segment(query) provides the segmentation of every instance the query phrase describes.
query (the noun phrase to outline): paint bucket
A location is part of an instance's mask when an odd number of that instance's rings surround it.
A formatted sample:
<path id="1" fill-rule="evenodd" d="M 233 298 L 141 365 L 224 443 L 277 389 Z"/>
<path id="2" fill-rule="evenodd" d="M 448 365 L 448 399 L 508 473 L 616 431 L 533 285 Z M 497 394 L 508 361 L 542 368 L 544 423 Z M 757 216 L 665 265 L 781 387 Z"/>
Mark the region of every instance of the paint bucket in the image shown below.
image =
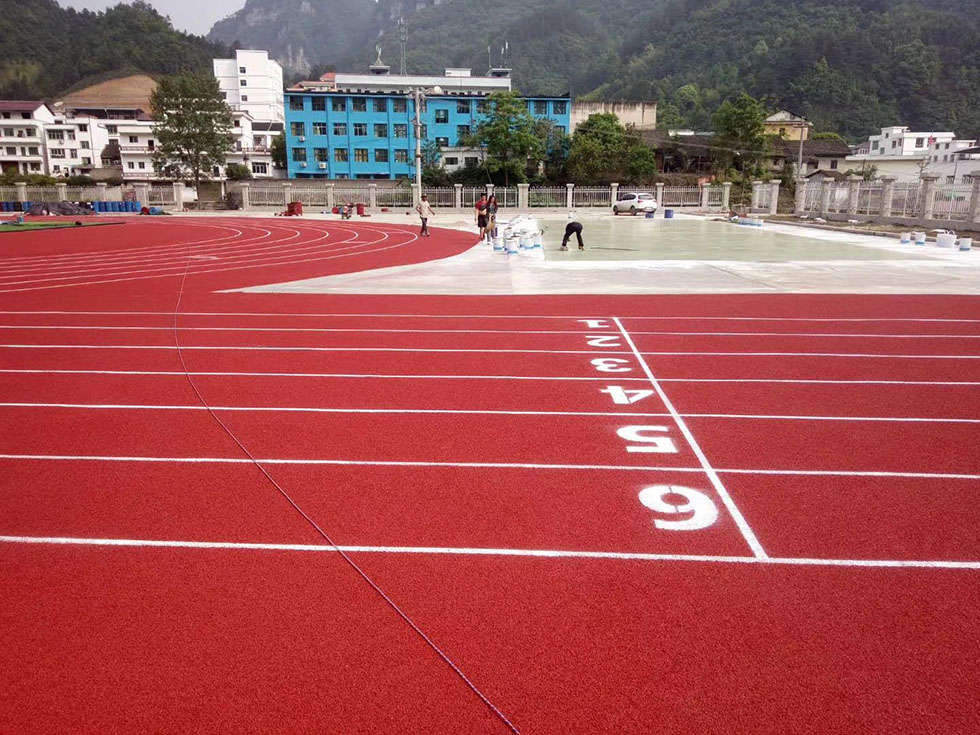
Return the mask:
<path id="1" fill-rule="evenodd" d="M 937 235 L 937 246 L 941 248 L 952 249 L 956 248 L 957 235 L 950 233 L 941 233 Z"/>
<path id="2" fill-rule="evenodd" d="M 504 249 L 504 244 L 503 237 L 498 231 L 494 231 L 496 232 L 492 239 L 492 250 L 495 252 L 502 252 Z"/>
<path id="3" fill-rule="evenodd" d="M 517 235 L 511 234 L 505 238 L 505 242 L 506 252 L 509 255 L 518 253 L 519 241 Z"/>
<path id="4" fill-rule="evenodd" d="M 674 217 L 674 210 L 670 209 L 665 209 L 664 212 L 664 218 L 666 219 L 670 219 Z"/>
<path id="5" fill-rule="evenodd" d="M 961 251 L 970 251 L 972 248 L 972 238 L 968 237 L 961 237 L 958 241 L 958 249 Z"/>
<path id="6" fill-rule="evenodd" d="M 913 231 L 912 235 L 916 246 L 924 246 L 926 242 L 926 233 L 919 231 Z"/>
<path id="7" fill-rule="evenodd" d="M 900 244 L 910 244 L 912 239 L 911 232 L 902 232 L 900 235 Z"/>
<path id="8" fill-rule="evenodd" d="M 645 212 L 645 218 L 650 219 L 654 219 L 656 214 L 655 211 Z"/>
<path id="9" fill-rule="evenodd" d="M 519 240 L 519 248 L 522 250 L 530 249 L 531 246 L 529 236 L 525 233 L 521 233 Z"/>
<path id="10" fill-rule="evenodd" d="M 538 231 L 534 236 L 532 246 L 535 249 L 543 249 L 543 245 L 542 232 Z"/>

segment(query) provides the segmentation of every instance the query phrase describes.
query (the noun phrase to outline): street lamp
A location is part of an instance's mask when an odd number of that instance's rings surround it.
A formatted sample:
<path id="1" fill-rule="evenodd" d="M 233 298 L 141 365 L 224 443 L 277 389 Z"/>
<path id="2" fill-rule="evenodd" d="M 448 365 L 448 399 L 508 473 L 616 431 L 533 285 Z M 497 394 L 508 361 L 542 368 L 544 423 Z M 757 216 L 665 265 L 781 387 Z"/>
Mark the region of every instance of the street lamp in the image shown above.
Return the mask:
<path id="1" fill-rule="evenodd" d="M 440 96 L 443 90 L 438 85 L 428 89 L 420 88 L 415 88 L 407 92 L 413 101 L 414 113 L 415 155 L 415 183 L 417 196 L 421 197 L 421 188 L 422 184 L 421 177 L 422 170 L 421 135 L 421 123 L 420 119 L 421 107 L 425 100 L 427 95 Z"/>

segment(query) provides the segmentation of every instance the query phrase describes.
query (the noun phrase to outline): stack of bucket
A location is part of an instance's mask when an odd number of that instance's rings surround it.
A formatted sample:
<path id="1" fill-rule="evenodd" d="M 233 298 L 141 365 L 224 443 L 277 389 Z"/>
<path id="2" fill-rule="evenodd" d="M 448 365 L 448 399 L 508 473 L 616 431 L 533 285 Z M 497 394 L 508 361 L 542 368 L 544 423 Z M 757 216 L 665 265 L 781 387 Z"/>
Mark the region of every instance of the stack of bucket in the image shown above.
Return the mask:
<path id="1" fill-rule="evenodd" d="M 937 234 L 936 239 L 936 243 L 937 247 L 948 249 L 957 249 L 960 251 L 970 251 L 972 248 L 972 238 L 968 237 L 957 237 L 956 233 L 942 232 Z M 923 231 L 913 231 L 900 233 L 900 244 L 908 244 L 913 243 L 917 246 L 924 246 L 926 243 L 926 233 Z"/>
<path id="2" fill-rule="evenodd" d="M 102 213 L 110 213 L 139 212 L 141 209 L 141 203 L 132 201 L 97 201 L 92 203 L 94 211 Z"/>

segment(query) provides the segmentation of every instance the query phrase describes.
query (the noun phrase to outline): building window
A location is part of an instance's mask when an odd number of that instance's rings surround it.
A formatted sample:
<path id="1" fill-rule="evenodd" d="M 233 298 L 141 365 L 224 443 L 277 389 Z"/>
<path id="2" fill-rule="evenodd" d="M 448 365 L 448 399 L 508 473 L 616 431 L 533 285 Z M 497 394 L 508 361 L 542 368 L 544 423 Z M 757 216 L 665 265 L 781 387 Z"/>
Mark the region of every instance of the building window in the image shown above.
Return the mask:
<path id="1" fill-rule="evenodd" d="M 241 101 L 243 102 L 247 102 L 248 100 L 248 96 L 246 95 L 241 95 Z"/>
<path id="2" fill-rule="evenodd" d="M 82 157 L 81 161 L 83 165 L 91 165 L 91 158 L 87 157 Z"/>
<path id="3" fill-rule="evenodd" d="M 355 97 L 352 101 L 352 110 L 355 112 L 367 112 L 367 102 L 366 98 L 361 98 Z"/>
<path id="4" fill-rule="evenodd" d="M 919 148 L 923 147 L 924 143 L 924 138 L 920 137 L 915 139 L 915 148 Z"/>
<path id="5" fill-rule="evenodd" d="M 328 161 L 328 149 L 324 148 L 313 148 L 314 160 L 317 162 L 324 162 Z"/>
<path id="6" fill-rule="evenodd" d="M 134 162 L 130 162 L 127 162 L 127 167 L 130 169 L 135 169 L 135 167 Z M 56 170 L 58 170 L 57 167 Z"/>
<path id="7" fill-rule="evenodd" d="M 79 146 L 83 149 L 88 149 L 91 147 L 89 141 L 81 141 Z"/>
<path id="8" fill-rule="evenodd" d="M 353 123 L 353 135 L 355 136 L 362 137 L 367 136 L 367 123 Z"/>
<path id="9" fill-rule="evenodd" d="M 34 146 L 30 146 L 29 148 L 28 146 L 28 154 L 33 156 L 37 156 L 41 154 L 39 152 L 39 147 Z"/>
<path id="10" fill-rule="evenodd" d="M 233 123 L 233 126 L 237 128 L 241 128 L 241 124 L 240 120 L 236 119 L 235 119 Z"/>
<path id="11" fill-rule="evenodd" d="M 473 167 L 477 166 L 479 162 L 477 157 L 465 157 L 464 162 L 465 160 L 465 166 L 469 167 Z"/>
<path id="12" fill-rule="evenodd" d="M 387 111 L 387 100 L 383 99 L 373 99 L 373 108 L 375 112 L 383 113 Z"/>
<path id="13" fill-rule="evenodd" d="M 300 96 L 290 96 L 289 101 L 289 106 L 290 110 L 295 111 L 303 111 L 304 109 L 303 98 Z"/>
<path id="14" fill-rule="evenodd" d="M 138 136 L 133 135 L 129 135 L 131 136 L 128 136 L 129 143 L 134 144 L 138 143 Z"/>
<path id="15" fill-rule="evenodd" d="M 141 170 L 145 170 L 145 162 L 141 161 L 139 162 L 138 163 L 138 168 Z"/>
<path id="16" fill-rule="evenodd" d="M 539 115 L 547 115 L 547 102 L 540 100 L 535 100 L 533 103 L 533 108 L 534 114 Z"/>
<path id="17" fill-rule="evenodd" d="M 469 125 L 457 125 L 457 138 L 463 138 L 468 136 L 472 133 Z"/>
<path id="18" fill-rule="evenodd" d="M 946 143 L 945 144 L 945 148 L 947 151 L 950 147 L 950 143 L 948 142 Z"/>
<path id="19" fill-rule="evenodd" d="M 312 111 L 326 111 L 326 102 L 325 98 L 321 97 L 311 97 Z"/>
<path id="20" fill-rule="evenodd" d="M 336 136 L 347 136 L 347 125 L 344 123 L 334 123 L 333 128 L 333 134 Z"/>
<path id="21" fill-rule="evenodd" d="M 334 148 L 334 161 L 339 163 L 343 163 L 348 162 L 348 150 L 345 148 Z"/>
<path id="22" fill-rule="evenodd" d="M 64 131 L 58 130 L 47 130 L 47 138 L 50 140 L 64 140 Z"/>
<path id="23" fill-rule="evenodd" d="M 835 171 L 838 167 L 838 161 L 837 159 L 833 159 L 830 163 L 830 169 Z"/>
<path id="24" fill-rule="evenodd" d="M 356 148 L 354 151 L 354 162 L 363 163 L 369 162 L 369 149 Z"/>
<path id="25" fill-rule="evenodd" d="M 292 149 L 292 160 L 295 162 L 307 162 L 307 152 L 305 148 L 301 148 L 297 147 Z"/>
<path id="26" fill-rule="evenodd" d="M 462 114 L 471 114 L 471 102 L 468 100 L 457 100 L 457 113 Z"/>
<path id="27" fill-rule="evenodd" d="M 247 86 L 247 80 L 245 79 L 240 79 L 240 86 L 242 87 Z"/>
<path id="28" fill-rule="evenodd" d="M 291 134 L 294 136 L 305 136 L 305 123 L 298 121 L 294 121 L 290 123 Z"/>
<path id="29" fill-rule="evenodd" d="M 374 158 L 376 162 L 382 162 L 386 163 L 389 161 L 388 150 L 383 148 L 381 149 L 374 149 Z"/>
<path id="30" fill-rule="evenodd" d="M 566 114 L 567 110 L 567 103 L 564 101 L 553 101 L 553 113 L 556 115 L 562 115 Z"/>
<path id="31" fill-rule="evenodd" d="M 242 66 L 240 66 L 239 69 L 240 74 L 246 74 L 246 67 Z"/>
<path id="32" fill-rule="evenodd" d="M 392 111 L 395 113 L 407 113 L 407 100 L 403 99 L 393 99 L 392 102 Z"/>
<path id="33" fill-rule="evenodd" d="M 489 110 L 489 103 L 486 99 L 482 99 L 477 102 L 477 114 L 486 114 Z"/>
<path id="34" fill-rule="evenodd" d="M 435 112 L 435 124 L 445 124 L 449 122 L 449 111 L 446 109 L 436 109 Z"/>
<path id="35" fill-rule="evenodd" d="M 17 150 L 15 146 L 7 146 L 6 149 L 6 154 L 12 156 L 17 155 Z"/>
<path id="36" fill-rule="evenodd" d="M 388 138 L 388 128 L 387 124 L 374 124 L 374 136 L 378 138 Z"/>
<path id="37" fill-rule="evenodd" d="M 263 162 L 252 162 L 251 166 L 253 174 L 268 174 L 268 164 Z"/>
<path id="38" fill-rule="evenodd" d="M 327 122 L 312 122 L 312 129 L 313 135 L 321 135 L 319 136 L 327 135 Z"/>
<path id="39" fill-rule="evenodd" d="M 408 134 L 408 128 L 407 124 L 395 124 L 393 127 L 393 134 L 395 138 L 407 138 Z"/>
<path id="40" fill-rule="evenodd" d="M 331 107 L 332 111 L 337 112 L 342 112 L 346 111 L 346 98 L 337 97 L 333 97 L 331 100 Z"/>
<path id="41" fill-rule="evenodd" d="M 428 138 L 428 128 L 426 124 L 420 124 L 420 137 L 423 141 Z"/>
<path id="42" fill-rule="evenodd" d="M 397 163 L 407 163 L 409 159 L 408 158 L 408 149 L 394 149 L 394 161 Z"/>
<path id="43" fill-rule="evenodd" d="M 444 160 L 445 165 L 450 166 L 454 166 L 458 164 L 458 157 L 446 157 Z"/>
<path id="44" fill-rule="evenodd" d="M 441 148 L 449 146 L 449 141 L 448 137 L 436 137 L 435 140 L 436 145 Z"/>
<path id="45" fill-rule="evenodd" d="M 946 177 L 946 184 L 947 184 L 951 185 L 955 183 L 955 175 L 950 175 Z"/>
<path id="46" fill-rule="evenodd" d="M 560 135 L 564 135 L 566 134 L 566 130 L 565 126 L 557 125 L 555 127 L 555 131 Z"/>
<path id="47" fill-rule="evenodd" d="M 61 148 L 51 148 L 50 151 L 50 158 L 65 158 L 65 150 Z M 14 149 L 8 148 L 8 152 L 12 150 L 16 152 L 15 147 Z"/>

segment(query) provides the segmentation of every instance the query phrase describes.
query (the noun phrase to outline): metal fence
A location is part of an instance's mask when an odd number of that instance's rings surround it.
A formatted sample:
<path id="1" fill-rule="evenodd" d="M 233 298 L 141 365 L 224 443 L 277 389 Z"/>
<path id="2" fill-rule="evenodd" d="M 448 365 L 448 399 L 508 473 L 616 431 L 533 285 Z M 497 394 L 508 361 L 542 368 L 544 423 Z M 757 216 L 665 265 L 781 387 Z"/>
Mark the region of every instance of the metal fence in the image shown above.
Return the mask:
<path id="1" fill-rule="evenodd" d="M 250 203 L 257 206 L 285 206 L 285 197 L 284 190 L 281 184 L 277 182 L 265 183 L 260 183 L 256 182 L 251 184 L 249 193 Z"/>
<path id="2" fill-rule="evenodd" d="M 150 186 L 149 191 L 147 204 L 153 206 L 160 206 L 173 204 L 175 200 L 174 193 L 174 188 L 170 185 L 164 186 Z"/>
<path id="3" fill-rule="evenodd" d="M 566 206 L 567 191 L 566 187 L 534 187 L 529 190 L 529 207 L 562 207 Z"/>
<path id="4" fill-rule="evenodd" d="M 922 212 L 921 199 L 921 186 L 917 183 L 911 183 L 907 184 L 897 183 L 894 188 L 894 194 L 892 204 L 892 216 L 901 217 L 916 217 L 920 216 Z"/>
<path id="5" fill-rule="evenodd" d="M 935 218 L 940 219 L 960 220 L 969 218 L 972 192 L 972 185 L 941 185 L 936 187 L 933 213 Z"/>
<path id="6" fill-rule="evenodd" d="M 18 194 L 17 187 L 11 186 L 0 186 L 0 201 L 18 201 Z"/>
<path id="7" fill-rule="evenodd" d="M 455 190 L 451 187 L 423 187 L 423 194 L 426 195 L 431 206 L 436 207 L 448 207 L 450 208 L 455 206 Z M 380 190 L 378 196 L 380 201 L 381 194 Z"/>
<path id="8" fill-rule="evenodd" d="M 99 187 L 91 186 L 68 186 L 66 189 L 66 197 L 67 201 L 99 201 L 102 195 Z"/>
<path id="9" fill-rule="evenodd" d="M 518 206 L 518 191 L 517 187 L 505 187 L 501 186 L 494 188 L 493 193 L 497 198 L 498 206 L 502 208 Z"/>
<path id="10" fill-rule="evenodd" d="M 57 187 L 53 186 L 46 187 L 28 186 L 26 189 L 26 200 L 31 202 L 40 201 L 59 201 L 60 198 Z"/>
<path id="11" fill-rule="evenodd" d="M 611 187 L 593 186 L 589 187 L 585 186 L 580 187 L 576 186 L 573 190 L 573 197 L 572 202 L 574 207 L 606 207 L 611 206 L 611 202 L 612 192 Z"/>
<path id="12" fill-rule="evenodd" d="M 665 186 L 663 190 L 663 201 L 658 203 L 662 207 L 700 207 L 700 192 L 701 190 L 699 186 Z"/>
<path id="13" fill-rule="evenodd" d="M 485 187 L 463 187 L 461 192 L 462 196 L 462 206 L 465 208 L 474 208 L 476 204 L 486 192 Z"/>
<path id="14" fill-rule="evenodd" d="M 883 201 L 883 186 L 869 182 L 862 182 L 858 188 L 857 214 L 874 215 L 880 213 Z"/>
<path id="15" fill-rule="evenodd" d="M 378 187 L 376 196 L 378 206 L 387 207 L 394 207 L 411 206 L 413 203 L 413 190 L 409 187 L 400 187 L 382 188 Z M 439 191 L 440 202 L 443 195 L 444 189 L 434 189 L 431 191 Z M 433 206 L 452 206 L 452 196 L 450 196 L 450 203 L 447 205 L 435 205 L 433 201 Z M 361 196 L 366 196 L 366 192 Z M 432 198 L 430 195 L 430 202 Z"/>
<path id="16" fill-rule="evenodd" d="M 708 189 L 708 207 L 711 208 L 720 209 L 723 205 L 723 188 L 720 186 L 710 186 Z"/>

